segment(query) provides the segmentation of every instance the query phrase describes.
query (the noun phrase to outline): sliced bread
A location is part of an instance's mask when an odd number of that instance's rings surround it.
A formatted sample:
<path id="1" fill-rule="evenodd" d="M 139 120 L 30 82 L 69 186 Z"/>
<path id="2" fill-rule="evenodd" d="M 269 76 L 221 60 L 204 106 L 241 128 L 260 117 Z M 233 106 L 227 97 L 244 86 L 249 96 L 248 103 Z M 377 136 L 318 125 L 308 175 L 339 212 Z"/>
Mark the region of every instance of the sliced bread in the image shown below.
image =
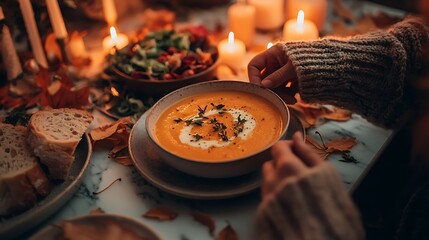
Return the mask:
<path id="1" fill-rule="evenodd" d="M 51 189 L 51 185 L 47 177 L 40 167 L 38 160 L 29 147 L 26 142 L 27 134 L 27 128 L 20 126 L 16 127 L 12 125 L 0 123 L 0 216 L 6 216 L 13 215 L 28 209 L 35 205 L 39 197 L 43 197 L 49 194 Z"/>
<path id="2" fill-rule="evenodd" d="M 28 142 L 35 154 L 48 169 L 48 175 L 53 179 L 65 180 L 74 159 L 74 152 L 80 140 L 94 118 L 90 113 L 84 110 L 64 108 L 60 109 L 51 109 L 39 111 L 33 114 L 29 121 L 29 129 Z"/>

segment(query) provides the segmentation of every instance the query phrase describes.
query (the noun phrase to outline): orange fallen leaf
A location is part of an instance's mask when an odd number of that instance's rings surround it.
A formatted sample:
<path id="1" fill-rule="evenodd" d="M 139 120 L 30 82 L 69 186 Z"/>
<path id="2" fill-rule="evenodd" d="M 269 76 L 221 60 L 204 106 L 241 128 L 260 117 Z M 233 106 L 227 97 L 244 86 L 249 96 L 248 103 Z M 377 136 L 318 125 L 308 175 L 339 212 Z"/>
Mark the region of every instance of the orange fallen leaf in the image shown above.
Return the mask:
<path id="1" fill-rule="evenodd" d="M 109 154 L 109 158 L 120 164 L 127 166 L 132 165 L 132 160 L 129 154 L 128 149 L 128 140 L 131 129 L 132 121 L 130 117 L 126 117 L 119 120 L 112 124 L 97 128 L 92 130 L 89 134 L 94 144 L 101 141 L 108 142 L 113 146 Z"/>
<path id="2" fill-rule="evenodd" d="M 84 221 L 80 222 L 66 221 L 61 222 L 58 226 L 62 231 L 58 238 L 59 239 L 68 239 L 72 240 L 77 239 L 97 239 L 110 240 L 114 239 L 137 240 L 145 240 L 149 239 L 137 233 L 132 229 L 124 223 L 121 223 L 114 221 L 98 219 L 90 222 Z"/>
<path id="3" fill-rule="evenodd" d="M 339 121 L 348 121 L 352 116 L 352 112 L 347 110 L 336 108 L 334 111 L 325 113 L 322 117 L 328 120 Z"/>
<path id="4" fill-rule="evenodd" d="M 312 104 L 306 103 L 302 101 L 298 98 L 298 102 L 292 105 L 288 105 L 289 109 L 293 111 L 299 119 L 305 128 L 307 129 L 315 125 L 318 119 L 323 119 L 337 121 L 346 121 L 352 118 L 352 112 L 344 109 L 336 108 L 336 107 L 317 104 Z"/>
<path id="5" fill-rule="evenodd" d="M 113 157 L 109 155 L 110 158 L 114 161 L 120 164 L 125 166 L 129 166 L 133 164 L 131 157 L 128 155 L 123 156 L 119 156 Z"/>
<path id="6" fill-rule="evenodd" d="M 104 210 L 100 208 L 95 208 L 97 209 L 90 210 L 89 214 L 92 215 L 99 214 L 103 214 L 106 212 Z"/>
<path id="7" fill-rule="evenodd" d="M 307 144 L 324 160 L 326 160 L 329 155 L 329 154 L 333 153 L 342 152 L 342 153 L 346 152 L 355 145 L 357 144 L 357 142 L 355 138 L 345 138 L 335 139 L 326 143 L 326 144 L 322 145 L 318 143 L 315 139 L 310 136 L 307 136 L 306 139 Z"/>
<path id="8" fill-rule="evenodd" d="M 307 135 L 306 140 L 307 145 L 311 147 L 315 153 L 321 157 L 321 159 L 326 160 L 329 155 L 330 154 L 326 152 L 324 147 L 319 144 L 315 139 L 310 136 L 308 136 Z"/>
<path id="9" fill-rule="evenodd" d="M 330 141 L 326 143 L 326 148 L 327 146 L 326 152 L 330 153 L 337 152 L 341 152 L 349 150 L 351 148 L 357 143 L 355 138 L 340 138 L 342 139 L 337 139 Z"/>
<path id="10" fill-rule="evenodd" d="M 119 120 L 112 124 L 100 127 L 92 130 L 89 134 L 91 138 L 94 142 L 108 138 L 115 134 L 121 127 L 125 127 L 122 125 L 128 125 L 126 124 L 132 123 L 132 121 L 130 117 L 126 117 L 126 118 L 119 119 Z M 122 131 L 119 132 L 122 133 Z"/>
<path id="11" fill-rule="evenodd" d="M 233 229 L 229 223 L 228 224 L 228 225 L 220 231 L 220 232 L 216 238 L 216 240 L 238 240 L 238 236 L 234 229 Z"/>
<path id="12" fill-rule="evenodd" d="M 165 208 L 157 207 L 158 208 L 153 208 L 148 210 L 143 216 L 143 217 L 147 218 L 154 219 L 162 221 L 170 221 L 176 219 L 178 215 L 179 214 L 175 212 Z"/>
<path id="13" fill-rule="evenodd" d="M 195 220 L 203 225 L 207 226 L 211 235 L 213 235 L 215 228 L 215 223 L 211 216 L 209 214 L 197 211 L 195 211 L 190 213 L 191 215 L 194 219 Z"/>

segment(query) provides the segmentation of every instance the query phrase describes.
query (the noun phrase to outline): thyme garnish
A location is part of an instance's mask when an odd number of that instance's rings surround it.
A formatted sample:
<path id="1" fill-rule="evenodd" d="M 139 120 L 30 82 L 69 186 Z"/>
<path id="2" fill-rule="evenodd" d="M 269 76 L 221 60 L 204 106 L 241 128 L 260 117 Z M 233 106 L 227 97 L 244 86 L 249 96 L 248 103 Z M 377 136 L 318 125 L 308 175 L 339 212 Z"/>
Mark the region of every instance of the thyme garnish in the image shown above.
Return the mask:
<path id="1" fill-rule="evenodd" d="M 223 104 L 214 105 L 213 103 L 209 103 L 213 106 L 214 109 L 219 110 L 224 110 L 222 109 L 226 106 Z"/>
<path id="2" fill-rule="evenodd" d="M 218 104 L 216 105 L 212 103 L 209 103 L 214 107 L 212 108 L 217 110 L 219 114 L 223 114 L 226 110 L 224 107 L 226 106 L 223 104 Z"/>
<path id="3" fill-rule="evenodd" d="M 227 136 L 227 133 L 225 129 L 224 129 L 218 133 L 219 137 L 221 137 L 222 141 L 226 142 L 230 141 L 229 140 Z"/>
<path id="4" fill-rule="evenodd" d="M 178 118 L 173 120 L 177 123 L 184 121 L 180 118 Z"/>
<path id="5" fill-rule="evenodd" d="M 196 142 L 203 138 L 204 137 L 198 134 L 193 134 L 195 135 L 191 135 L 195 138 L 195 140 L 191 140 L 191 142 Z"/>
<path id="6" fill-rule="evenodd" d="M 225 124 L 224 123 L 216 122 L 215 122 L 213 127 L 214 131 L 215 132 L 219 131 L 224 130 L 227 128 Z"/>
<path id="7" fill-rule="evenodd" d="M 243 132 L 244 128 L 244 123 L 248 120 L 244 118 L 242 120 L 241 115 L 241 113 L 237 118 L 237 120 L 234 125 L 234 136 L 236 136 L 237 137 L 239 133 Z"/>
<path id="8" fill-rule="evenodd" d="M 200 126 L 204 125 L 202 124 L 204 123 L 202 118 L 194 118 L 186 120 L 185 119 L 186 126 L 188 126 L 192 124 Z"/>
<path id="9" fill-rule="evenodd" d="M 204 108 L 203 110 L 199 105 L 198 107 L 198 111 L 199 111 L 198 115 L 199 117 L 203 117 L 205 112 L 207 108 L 207 104 Z"/>

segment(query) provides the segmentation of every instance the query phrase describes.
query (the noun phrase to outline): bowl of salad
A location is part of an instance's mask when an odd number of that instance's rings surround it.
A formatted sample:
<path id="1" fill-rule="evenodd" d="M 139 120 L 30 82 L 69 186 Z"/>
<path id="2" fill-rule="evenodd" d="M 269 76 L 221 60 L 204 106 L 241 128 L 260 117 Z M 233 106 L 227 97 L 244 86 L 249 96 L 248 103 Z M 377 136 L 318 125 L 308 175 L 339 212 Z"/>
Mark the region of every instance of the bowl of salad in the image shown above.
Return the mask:
<path id="1" fill-rule="evenodd" d="M 179 88 L 195 83 L 212 80 L 214 79 L 218 60 L 218 56 L 217 47 L 209 43 L 207 30 L 202 26 L 195 26 L 178 31 L 170 30 L 151 31 L 140 40 L 130 44 L 109 56 L 109 62 L 111 70 L 114 74 L 113 79 L 124 83 L 125 88 L 135 92 L 151 95 L 164 95 Z"/>

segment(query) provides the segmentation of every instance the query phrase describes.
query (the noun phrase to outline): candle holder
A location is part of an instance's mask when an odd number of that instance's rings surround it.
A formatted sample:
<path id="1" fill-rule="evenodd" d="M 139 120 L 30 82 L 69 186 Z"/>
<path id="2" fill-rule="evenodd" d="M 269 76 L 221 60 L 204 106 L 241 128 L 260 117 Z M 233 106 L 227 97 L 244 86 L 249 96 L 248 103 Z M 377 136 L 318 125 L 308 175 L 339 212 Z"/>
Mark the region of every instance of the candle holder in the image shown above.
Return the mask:
<path id="1" fill-rule="evenodd" d="M 67 42 L 68 42 L 66 38 L 57 38 L 56 40 L 60 49 L 62 57 L 63 63 L 69 65 L 67 64 L 71 64 L 71 60 L 67 50 Z"/>

